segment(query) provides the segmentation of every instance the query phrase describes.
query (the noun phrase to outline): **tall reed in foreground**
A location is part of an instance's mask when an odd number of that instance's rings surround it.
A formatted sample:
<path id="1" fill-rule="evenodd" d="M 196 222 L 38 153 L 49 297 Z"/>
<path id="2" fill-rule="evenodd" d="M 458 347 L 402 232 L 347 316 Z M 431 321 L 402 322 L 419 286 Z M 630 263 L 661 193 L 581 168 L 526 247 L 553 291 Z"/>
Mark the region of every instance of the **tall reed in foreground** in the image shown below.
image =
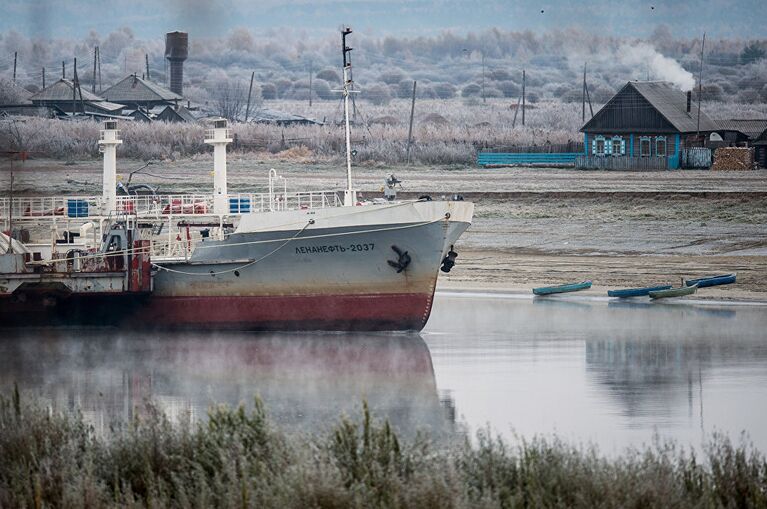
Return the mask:
<path id="1" fill-rule="evenodd" d="M 403 439 L 387 422 L 374 419 L 365 403 L 360 419 L 342 418 L 328 434 L 301 436 L 284 434 L 272 424 L 262 403 L 257 399 L 252 410 L 222 406 L 210 409 L 207 420 L 193 425 L 172 423 L 150 404 L 136 418 L 110 430 L 107 436 L 97 436 L 80 415 L 62 414 L 23 400 L 15 393 L 0 400 L 0 507 L 207 507 L 428 508 L 499 507 L 767 507 L 767 463 L 763 454 L 746 445 L 735 446 L 724 436 L 714 436 L 700 458 L 669 443 L 628 450 L 615 459 L 602 456 L 595 448 L 574 447 L 555 437 L 524 440 L 514 446 L 486 431 L 456 445 L 441 445 L 422 435 Z"/>

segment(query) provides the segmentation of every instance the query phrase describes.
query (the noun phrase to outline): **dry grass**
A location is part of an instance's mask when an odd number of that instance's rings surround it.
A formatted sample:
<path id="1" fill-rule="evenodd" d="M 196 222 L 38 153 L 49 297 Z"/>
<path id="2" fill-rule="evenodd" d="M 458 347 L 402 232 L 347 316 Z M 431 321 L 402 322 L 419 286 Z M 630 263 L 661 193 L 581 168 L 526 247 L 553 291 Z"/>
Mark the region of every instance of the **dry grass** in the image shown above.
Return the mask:
<path id="1" fill-rule="evenodd" d="M 250 414 L 242 408 L 218 407 L 210 410 L 207 422 L 196 425 L 174 425 L 151 404 L 133 421 L 114 428 L 108 437 L 97 437 L 80 416 L 57 414 L 19 400 L 17 392 L 0 404 L 0 507 L 306 507 L 329 508 L 376 507 L 426 508 L 463 507 L 767 507 L 767 464 L 763 455 L 747 445 L 734 446 L 727 438 L 716 436 L 700 458 L 668 444 L 627 451 L 617 459 L 607 459 L 592 448 L 576 448 L 557 439 L 536 438 L 513 447 L 487 432 L 479 433 L 476 443 L 442 446 L 422 437 L 403 441 L 387 422 L 373 420 L 365 404 L 360 420 L 341 419 L 329 436 L 291 437 L 274 428 L 259 400 Z"/>

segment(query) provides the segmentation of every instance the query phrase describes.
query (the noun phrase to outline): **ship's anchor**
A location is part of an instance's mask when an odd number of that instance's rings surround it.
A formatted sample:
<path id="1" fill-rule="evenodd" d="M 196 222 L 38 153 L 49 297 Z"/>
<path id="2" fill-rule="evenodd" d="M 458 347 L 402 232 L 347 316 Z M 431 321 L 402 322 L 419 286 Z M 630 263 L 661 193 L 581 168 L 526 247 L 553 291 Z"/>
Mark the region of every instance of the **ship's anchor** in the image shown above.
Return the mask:
<path id="1" fill-rule="evenodd" d="M 446 272 L 444 273 L 449 273 L 454 266 L 455 265 L 455 261 L 458 255 L 457 252 L 453 251 L 453 247 L 452 245 L 446 256 L 442 259 L 441 271 Z"/>
<path id="2" fill-rule="evenodd" d="M 407 268 L 411 261 L 411 258 L 407 251 L 403 251 L 395 245 L 390 246 L 394 252 L 398 255 L 397 261 L 386 260 L 389 265 L 397 270 L 397 273 L 401 273 Z"/>

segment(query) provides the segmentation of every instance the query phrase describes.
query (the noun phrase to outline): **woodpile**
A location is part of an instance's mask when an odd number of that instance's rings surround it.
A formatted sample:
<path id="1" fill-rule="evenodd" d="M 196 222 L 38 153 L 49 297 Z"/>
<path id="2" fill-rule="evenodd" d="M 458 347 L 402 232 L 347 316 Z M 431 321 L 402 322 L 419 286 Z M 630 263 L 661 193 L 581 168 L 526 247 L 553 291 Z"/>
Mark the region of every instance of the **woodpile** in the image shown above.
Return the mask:
<path id="1" fill-rule="evenodd" d="M 716 149 L 714 155 L 714 161 L 711 170 L 730 170 L 739 171 L 756 169 L 754 158 L 754 152 L 753 148 L 737 147 L 723 147 Z"/>

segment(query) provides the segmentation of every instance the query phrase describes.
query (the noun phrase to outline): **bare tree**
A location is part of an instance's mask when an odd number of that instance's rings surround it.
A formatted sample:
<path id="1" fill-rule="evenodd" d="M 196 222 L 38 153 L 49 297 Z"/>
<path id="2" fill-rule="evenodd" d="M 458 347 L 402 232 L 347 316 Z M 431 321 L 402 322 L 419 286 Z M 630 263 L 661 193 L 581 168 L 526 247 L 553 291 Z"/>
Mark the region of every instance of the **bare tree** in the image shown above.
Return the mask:
<path id="1" fill-rule="evenodd" d="M 220 84 L 216 95 L 217 101 L 217 112 L 220 116 L 232 121 L 238 121 L 243 118 L 247 99 L 247 91 L 245 86 L 239 81 L 225 81 Z"/>

